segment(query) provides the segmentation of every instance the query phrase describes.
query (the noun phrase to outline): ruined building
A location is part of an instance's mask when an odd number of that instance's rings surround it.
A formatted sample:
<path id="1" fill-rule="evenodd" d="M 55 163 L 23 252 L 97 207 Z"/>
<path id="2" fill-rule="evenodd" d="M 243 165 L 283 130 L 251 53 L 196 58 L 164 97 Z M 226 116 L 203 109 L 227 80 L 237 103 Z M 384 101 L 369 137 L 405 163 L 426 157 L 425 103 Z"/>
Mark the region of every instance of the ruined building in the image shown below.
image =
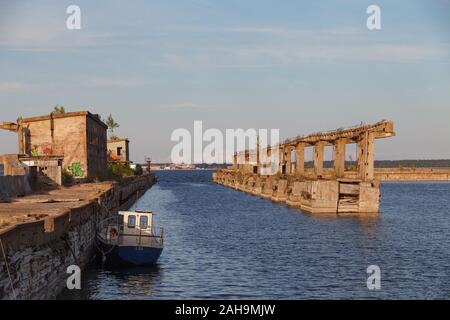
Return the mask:
<path id="1" fill-rule="evenodd" d="M 107 146 L 108 150 L 108 160 L 117 162 L 130 163 L 130 159 L 129 140 L 126 138 L 124 138 L 113 137 L 108 140 Z"/>
<path id="2" fill-rule="evenodd" d="M 393 122 L 384 120 L 371 125 L 362 125 L 351 128 L 322 132 L 287 140 L 285 143 L 255 150 L 245 150 L 235 154 L 232 167 L 228 170 L 221 170 L 215 173 L 213 177 L 215 182 L 277 202 L 281 202 L 311 213 L 330 213 L 334 214 L 355 213 L 375 213 L 379 211 L 380 199 L 379 180 L 375 178 L 374 164 L 375 140 L 381 138 L 387 138 L 395 135 Z M 357 144 L 357 156 L 356 167 L 353 171 L 345 166 L 346 144 Z M 333 148 L 333 168 L 324 168 L 324 149 L 328 146 Z M 313 168 L 305 168 L 305 150 L 308 146 L 313 148 Z"/>
<path id="3" fill-rule="evenodd" d="M 46 169 L 52 177 L 55 173 L 48 167 L 61 166 L 76 178 L 105 176 L 107 172 L 107 127 L 98 116 L 86 111 L 82 112 L 72 112 L 59 114 L 53 113 L 49 115 L 18 119 L 17 123 L 3 123 L 0 128 L 17 132 L 19 140 L 19 153 L 27 165 L 38 165 L 44 174 Z M 45 165 L 39 165 L 39 160 Z"/>

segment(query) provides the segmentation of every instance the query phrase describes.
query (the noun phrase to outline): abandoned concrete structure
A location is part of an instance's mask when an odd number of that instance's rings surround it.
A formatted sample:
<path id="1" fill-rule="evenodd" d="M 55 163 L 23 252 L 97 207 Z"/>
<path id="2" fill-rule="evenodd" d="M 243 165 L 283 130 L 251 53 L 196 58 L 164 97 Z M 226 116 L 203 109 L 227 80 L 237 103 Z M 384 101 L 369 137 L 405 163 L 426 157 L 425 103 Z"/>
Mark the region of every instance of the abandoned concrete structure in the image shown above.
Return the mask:
<path id="1" fill-rule="evenodd" d="M 130 158 L 129 141 L 127 138 L 122 138 L 114 137 L 110 139 L 109 139 L 107 144 L 108 152 L 108 160 L 111 161 L 124 162 L 128 163 L 130 162 Z"/>
<path id="2" fill-rule="evenodd" d="M 30 182 L 27 175 L 26 168 L 20 163 L 18 155 L 2 155 L 0 158 L 0 202 L 8 201 L 11 197 L 23 196 L 31 192 Z"/>
<path id="3" fill-rule="evenodd" d="M 221 170 L 212 175 L 215 182 L 257 195 L 278 202 L 282 202 L 305 211 L 313 213 L 375 213 L 379 211 L 380 196 L 379 181 L 375 178 L 374 161 L 374 147 L 375 139 L 395 136 L 393 124 L 391 121 L 381 121 L 372 125 L 363 125 L 351 128 L 313 134 L 288 140 L 284 143 L 277 146 L 244 151 L 235 154 L 233 166 L 228 170 Z M 345 169 L 345 156 L 346 144 L 356 143 L 357 147 L 357 163 L 356 170 L 350 171 Z M 333 149 L 333 168 L 324 168 L 324 148 L 330 145 Z M 305 150 L 308 146 L 314 148 L 314 168 L 305 168 Z M 250 159 L 256 159 L 253 163 Z M 274 157 L 276 162 L 274 167 Z"/>
<path id="4" fill-rule="evenodd" d="M 102 176 L 106 176 L 107 166 L 107 126 L 102 122 L 98 116 L 86 111 L 57 114 L 55 113 L 43 116 L 27 118 L 19 118 L 16 123 L 7 122 L 0 125 L 0 128 L 18 133 L 19 147 L 19 154 L 29 157 L 33 157 L 34 163 L 37 165 L 36 161 L 43 161 L 41 167 L 46 169 L 43 171 L 54 172 L 47 167 L 51 166 L 60 166 L 72 173 L 75 178 L 80 178 Z M 62 165 L 58 160 L 63 158 Z"/>

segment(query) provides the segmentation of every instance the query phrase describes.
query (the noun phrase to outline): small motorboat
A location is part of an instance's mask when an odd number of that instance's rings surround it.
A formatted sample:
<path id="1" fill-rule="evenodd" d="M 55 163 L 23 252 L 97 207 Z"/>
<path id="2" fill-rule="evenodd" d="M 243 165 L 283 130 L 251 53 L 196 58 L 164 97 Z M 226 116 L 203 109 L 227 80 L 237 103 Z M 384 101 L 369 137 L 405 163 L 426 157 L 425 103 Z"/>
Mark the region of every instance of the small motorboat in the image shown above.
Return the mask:
<path id="1" fill-rule="evenodd" d="M 102 222 L 97 232 L 96 243 L 104 261 L 109 264 L 143 266 L 154 265 L 162 253 L 164 244 L 164 230 L 161 228 L 155 229 L 153 223 L 153 213 L 149 211 L 135 210 L 137 211 L 123 211 L 119 212 L 118 217 L 108 219 Z"/>

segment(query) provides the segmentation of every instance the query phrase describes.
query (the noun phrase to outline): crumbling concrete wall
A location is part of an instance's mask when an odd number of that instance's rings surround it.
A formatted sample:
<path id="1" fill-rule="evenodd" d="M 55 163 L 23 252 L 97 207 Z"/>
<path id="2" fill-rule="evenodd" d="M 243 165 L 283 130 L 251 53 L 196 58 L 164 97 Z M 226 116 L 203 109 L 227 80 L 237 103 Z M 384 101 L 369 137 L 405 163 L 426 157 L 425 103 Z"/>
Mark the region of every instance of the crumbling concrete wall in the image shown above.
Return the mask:
<path id="1" fill-rule="evenodd" d="M 368 182 L 362 182 L 358 181 L 350 182 L 335 180 L 317 179 L 313 180 L 290 176 L 271 176 L 263 177 L 251 174 L 242 174 L 238 172 L 230 170 L 231 171 L 219 171 L 213 174 L 213 179 L 216 183 L 258 196 L 279 203 L 283 203 L 310 213 L 325 214 L 351 214 L 356 213 L 360 214 L 377 213 L 379 210 L 380 196 L 379 185 L 378 181 Z"/>
<path id="2" fill-rule="evenodd" d="M 68 275 L 66 272 L 69 265 L 77 265 L 83 269 L 89 262 L 93 256 L 95 248 L 95 238 L 97 226 L 102 220 L 130 207 L 154 182 L 154 175 L 147 175 L 139 177 L 128 179 L 120 186 L 116 184 L 104 193 L 99 194 L 98 198 L 82 206 L 74 208 L 58 216 L 53 216 L 47 219 L 18 225 L 4 230 L 0 233 L 0 299 L 53 299 L 64 289 Z M 5 252 L 6 262 L 3 258 L 2 246 Z M 9 268 L 11 279 L 8 273 Z"/>
<path id="3" fill-rule="evenodd" d="M 0 176 L 0 202 L 4 202 L 9 200 L 11 198 L 19 196 L 23 196 L 27 194 L 31 193 L 31 189 L 28 180 L 27 176 Z"/>
<path id="4" fill-rule="evenodd" d="M 73 171 L 77 174 L 81 174 L 75 178 L 95 177 L 106 176 L 107 168 L 107 126 L 96 117 L 88 112 L 72 112 L 70 113 L 49 115 L 40 117 L 26 118 L 21 120 L 21 125 L 29 130 L 30 134 L 29 147 L 32 153 L 36 153 L 41 156 L 52 155 L 57 155 L 64 156 L 63 168 L 69 171 L 72 165 L 82 169 L 82 174 L 80 170 Z"/>
<path id="5" fill-rule="evenodd" d="M 8 176 L 14 176 L 25 175 L 26 173 L 25 167 L 20 163 L 18 154 L 9 154 L 7 155 L 1 155 L 0 158 L 0 162 L 3 166 L 3 175 Z"/>

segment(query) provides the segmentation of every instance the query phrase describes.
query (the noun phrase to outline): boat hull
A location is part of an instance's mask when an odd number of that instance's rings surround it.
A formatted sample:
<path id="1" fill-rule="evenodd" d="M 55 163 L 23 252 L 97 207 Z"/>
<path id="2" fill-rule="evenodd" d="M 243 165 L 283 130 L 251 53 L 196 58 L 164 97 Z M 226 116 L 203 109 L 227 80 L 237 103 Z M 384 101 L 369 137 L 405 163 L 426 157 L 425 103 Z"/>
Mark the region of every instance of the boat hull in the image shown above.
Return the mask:
<path id="1" fill-rule="evenodd" d="M 138 246 L 129 246 L 111 245 L 106 243 L 99 239 L 97 241 L 101 252 L 105 253 L 106 261 L 107 264 L 116 265 L 143 266 L 149 266 L 154 265 L 162 254 L 163 248 L 159 248 Z"/>

